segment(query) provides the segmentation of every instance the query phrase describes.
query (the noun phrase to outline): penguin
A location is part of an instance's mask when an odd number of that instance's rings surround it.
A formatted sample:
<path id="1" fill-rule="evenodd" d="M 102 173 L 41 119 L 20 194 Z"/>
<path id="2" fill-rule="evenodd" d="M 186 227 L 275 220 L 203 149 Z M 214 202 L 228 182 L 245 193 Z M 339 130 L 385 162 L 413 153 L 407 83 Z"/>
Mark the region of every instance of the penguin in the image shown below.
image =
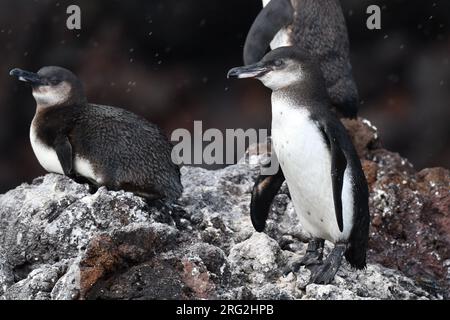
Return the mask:
<path id="1" fill-rule="evenodd" d="M 257 78 L 272 91 L 272 139 L 273 149 L 280 165 L 278 172 L 271 176 L 259 176 L 253 188 L 250 210 L 253 225 L 257 232 L 263 232 L 271 204 L 283 182 L 286 181 L 296 213 L 303 228 L 311 237 L 306 253 L 302 260 L 295 264 L 294 271 L 298 271 L 300 264 L 312 268 L 311 282 L 328 285 L 334 278 L 344 256 L 353 268 L 365 269 L 369 229 L 368 187 L 360 161 L 350 138 L 345 128 L 334 113 L 330 109 L 331 102 L 326 90 L 325 83 L 318 62 L 305 52 L 291 46 L 278 48 L 270 52 L 259 62 L 255 64 L 231 69 L 227 76 L 231 78 Z M 323 262 L 324 240 L 334 243 L 334 248 Z"/>
<path id="2" fill-rule="evenodd" d="M 352 73 L 349 49 L 349 41 L 346 23 L 339 0 L 263 0 L 264 7 L 255 20 L 247 36 L 244 47 L 244 63 L 248 65 L 253 64 L 261 60 L 269 47 L 273 49 L 284 46 L 297 46 L 319 61 L 325 80 L 325 84 L 332 103 L 333 109 L 337 110 L 340 115 L 347 118 L 357 118 L 359 100 L 358 91 Z"/>
<path id="3" fill-rule="evenodd" d="M 85 179 L 96 187 L 105 186 L 111 190 L 125 190 L 152 201 L 157 200 L 174 201 L 182 194 L 179 167 L 171 161 L 171 144 L 159 128 L 143 118 L 123 109 L 109 106 L 88 103 L 81 81 L 69 70 L 55 66 L 42 67 L 36 74 L 16 68 L 10 71 L 10 75 L 31 85 L 33 95 L 37 105 L 35 115 L 30 128 L 30 139 L 33 151 L 39 162 L 46 171 L 66 175 L 75 179 L 80 178 Z"/>

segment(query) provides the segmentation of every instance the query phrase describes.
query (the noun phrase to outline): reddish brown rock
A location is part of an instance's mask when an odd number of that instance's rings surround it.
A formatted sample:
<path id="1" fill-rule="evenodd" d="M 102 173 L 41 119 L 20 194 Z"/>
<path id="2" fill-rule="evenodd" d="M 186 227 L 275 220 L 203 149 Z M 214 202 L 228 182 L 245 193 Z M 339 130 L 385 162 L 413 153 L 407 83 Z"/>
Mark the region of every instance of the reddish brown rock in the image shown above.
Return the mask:
<path id="1" fill-rule="evenodd" d="M 378 168 L 377 164 L 375 162 L 367 160 L 361 160 L 362 166 L 370 189 L 371 189 L 377 178 Z"/>
<path id="2" fill-rule="evenodd" d="M 215 286 L 213 282 L 211 281 L 209 272 L 203 265 L 199 265 L 189 260 L 185 259 L 182 261 L 183 267 L 182 280 L 186 285 L 193 293 L 196 298 L 205 299 L 210 299 L 214 298 Z"/>
<path id="3" fill-rule="evenodd" d="M 118 249 L 111 238 L 106 235 L 101 235 L 91 240 L 90 244 L 86 252 L 84 260 L 80 264 L 80 298 L 84 298 L 89 290 L 97 283 L 97 281 L 118 268 L 122 262 Z"/>
<path id="4" fill-rule="evenodd" d="M 450 257 L 450 174 L 449 170 L 442 168 L 427 169 L 417 172 L 409 162 L 398 154 L 383 149 L 372 128 L 362 121 L 344 121 L 362 158 L 362 163 L 370 189 L 370 200 L 371 225 L 368 261 L 381 263 L 383 266 L 400 270 L 417 281 L 432 292 L 445 292 L 450 290 L 450 284 L 446 278 L 448 267 L 444 264 Z"/>
<path id="5" fill-rule="evenodd" d="M 83 258 L 80 262 L 80 298 L 92 297 L 90 290 L 96 286 L 95 292 L 99 292 L 99 288 L 105 283 L 109 283 L 117 278 L 117 273 L 121 273 L 120 271 L 153 259 L 154 255 L 162 250 L 167 250 L 172 248 L 176 243 L 174 236 L 175 232 L 171 232 L 171 228 L 165 227 L 160 230 L 155 227 L 139 227 L 125 232 L 121 231 L 116 232 L 111 235 L 103 234 L 91 239 Z"/>
<path id="6" fill-rule="evenodd" d="M 357 119 L 342 119 L 342 122 L 346 128 L 361 159 L 365 158 L 370 150 L 375 149 L 380 147 L 381 145 L 378 135 L 377 130 L 369 121 L 364 119 L 359 118 Z"/>

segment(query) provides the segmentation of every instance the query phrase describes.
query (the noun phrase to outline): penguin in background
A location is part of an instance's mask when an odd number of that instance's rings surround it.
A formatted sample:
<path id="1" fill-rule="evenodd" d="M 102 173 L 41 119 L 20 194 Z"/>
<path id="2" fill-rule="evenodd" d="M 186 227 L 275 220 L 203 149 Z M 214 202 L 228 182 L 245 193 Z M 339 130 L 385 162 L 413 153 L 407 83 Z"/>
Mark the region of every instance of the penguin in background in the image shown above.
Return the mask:
<path id="1" fill-rule="evenodd" d="M 63 174 L 82 182 L 88 181 L 96 187 L 105 186 L 110 190 L 123 190 L 132 192 L 150 201 L 173 201 L 180 197 L 182 190 L 179 167 L 172 162 L 171 155 L 172 145 L 160 129 L 145 119 L 121 108 L 92 104 L 87 101 L 81 81 L 69 70 L 59 67 L 42 67 L 37 73 L 16 69 L 11 70 L 10 75 L 31 85 L 36 104 L 36 112 L 30 128 L 30 139 L 33 150 L 41 166 L 48 172 Z"/>
<path id="2" fill-rule="evenodd" d="M 369 229 L 368 185 L 357 153 L 345 128 L 330 108 L 331 103 L 319 65 L 309 54 L 294 47 L 281 47 L 270 52 L 259 63 L 231 69 L 227 76 L 234 78 L 256 78 L 272 91 L 272 145 L 281 167 L 275 175 L 269 176 L 261 175 L 254 185 L 250 207 L 253 226 L 259 232 L 263 231 L 273 199 L 278 192 L 282 184 L 286 180 L 296 213 L 303 228 L 311 237 L 305 256 L 293 267 L 296 272 L 301 264 L 312 268 L 311 283 L 328 284 L 333 280 L 344 256 L 353 268 L 360 269 L 365 268 Z M 335 244 L 325 261 L 321 261 L 325 239 Z"/>
<path id="3" fill-rule="evenodd" d="M 348 32 L 342 8 L 338 0 L 263 0 L 264 7 L 255 20 L 247 36 L 244 48 L 244 65 L 251 65 L 261 60 L 269 48 L 274 49 L 284 46 L 297 46 L 319 62 L 325 80 L 325 84 L 333 106 L 342 116 L 349 118 L 357 118 L 359 100 L 357 87 L 353 78 L 350 60 Z"/>

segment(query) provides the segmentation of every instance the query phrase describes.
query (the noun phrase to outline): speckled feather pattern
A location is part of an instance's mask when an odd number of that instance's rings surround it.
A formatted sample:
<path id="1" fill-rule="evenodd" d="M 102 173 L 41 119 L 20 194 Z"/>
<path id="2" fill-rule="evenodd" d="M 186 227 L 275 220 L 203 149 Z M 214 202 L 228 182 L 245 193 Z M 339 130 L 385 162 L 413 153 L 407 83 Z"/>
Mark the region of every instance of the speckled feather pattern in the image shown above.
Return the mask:
<path id="1" fill-rule="evenodd" d="M 112 190 L 124 189 L 149 198 L 164 198 L 173 200 L 179 197 L 182 191 L 179 169 L 171 160 L 171 144 L 157 126 L 134 114 L 123 109 L 85 103 L 87 104 L 52 107 L 38 111 L 33 122 L 37 130 L 37 136 L 42 142 L 51 147 L 56 135 L 61 134 L 67 136 L 72 146 L 73 155 L 86 159 L 90 162 L 96 175 L 101 177 L 103 184 Z"/>
<path id="2" fill-rule="evenodd" d="M 320 61 L 321 67 L 326 83 L 327 89 L 333 104 L 339 106 L 343 106 L 350 109 L 355 108 L 358 101 L 358 95 L 357 88 L 352 75 L 352 69 L 350 61 L 348 31 L 347 30 L 346 23 L 339 0 L 290 0 L 294 9 L 294 21 L 290 27 L 292 32 L 293 41 L 292 42 L 308 52 L 313 56 Z"/>

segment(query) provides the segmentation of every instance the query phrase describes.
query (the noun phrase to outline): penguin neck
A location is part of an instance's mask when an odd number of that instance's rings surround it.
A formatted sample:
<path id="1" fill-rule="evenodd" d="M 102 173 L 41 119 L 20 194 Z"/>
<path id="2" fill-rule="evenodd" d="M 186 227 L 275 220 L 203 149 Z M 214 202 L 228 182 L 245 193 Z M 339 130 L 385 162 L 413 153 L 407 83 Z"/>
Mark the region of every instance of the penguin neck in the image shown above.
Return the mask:
<path id="1" fill-rule="evenodd" d="M 87 100 L 78 99 L 76 100 L 72 100 L 62 103 L 54 104 L 52 105 L 44 104 L 36 102 L 36 111 L 35 116 L 41 116 L 47 114 L 52 113 L 55 111 L 63 109 L 66 110 L 65 112 L 70 109 L 77 108 L 88 104 Z"/>
<path id="2" fill-rule="evenodd" d="M 36 102 L 38 109 L 54 108 L 87 103 L 87 100 L 83 91 L 80 84 L 71 84 L 64 82 L 56 87 L 44 86 L 39 86 L 33 87 L 32 94 Z"/>
<path id="3" fill-rule="evenodd" d="M 313 84 L 306 82 L 301 82 L 278 90 L 273 91 L 272 95 L 274 99 L 281 98 L 290 101 L 292 104 L 304 106 L 315 106 L 322 109 L 322 106 L 326 106 L 330 103 L 329 99 L 328 94 L 325 89 L 319 86 L 314 86 Z"/>
<path id="4" fill-rule="evenodd" d="M 41 101 L 39 99 L 35 99 L 36 101 L 36 113 L 39 113 L 51 110 L 68 107 L 75 106 L 80 106 L 86 104 L 87 104 L 87 100 L 83 97 L 81 98 L 70 98 L 66 100 L 57 102 L 58 103 L 52 103 L 52 104 Z"/>

